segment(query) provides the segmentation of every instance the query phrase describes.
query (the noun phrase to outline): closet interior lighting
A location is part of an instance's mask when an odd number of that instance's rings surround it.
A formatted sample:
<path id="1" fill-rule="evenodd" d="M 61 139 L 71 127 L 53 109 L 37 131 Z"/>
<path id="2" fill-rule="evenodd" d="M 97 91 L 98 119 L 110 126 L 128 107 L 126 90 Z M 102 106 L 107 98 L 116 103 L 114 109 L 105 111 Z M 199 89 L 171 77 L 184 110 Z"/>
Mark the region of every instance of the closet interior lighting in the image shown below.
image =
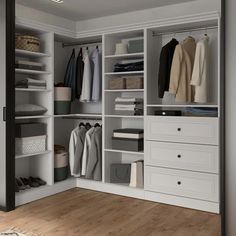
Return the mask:
<path id="1" fill-rule="evenodd" d="M 56 3 L 63 3 L 63 0 L 50 0 Z"/>

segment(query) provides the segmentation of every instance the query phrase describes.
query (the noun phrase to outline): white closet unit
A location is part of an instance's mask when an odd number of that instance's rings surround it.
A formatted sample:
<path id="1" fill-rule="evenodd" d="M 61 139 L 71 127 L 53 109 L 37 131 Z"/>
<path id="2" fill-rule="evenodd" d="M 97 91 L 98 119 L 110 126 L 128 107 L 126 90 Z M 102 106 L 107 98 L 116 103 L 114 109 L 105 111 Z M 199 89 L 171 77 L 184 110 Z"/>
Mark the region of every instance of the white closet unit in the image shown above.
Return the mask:
<path id="1" fill-rule="evenodd" d="M 133 30 L 125 26 L 114 32 L 110 30 L 94 36 L 92 32 L 89 37 L 70 37 L 63 35 L 55 34 L 49 30 L 44 32 L 33 28 L 33 32 L 40 36 L 45 46 L 41 53 L 27 53 L 16 49 L 16 56 L 29 58 L 47 63 L 46 72 L 32 75 L 47 80 L 47 89 L 43 91 L 38 91 L 22 89 L 16 89 L 17 103 L 28 101 L 33 101 L 48 108 L 48 112 L 44 116 L 34 117 L 17 117 L 16 122 L 27 119 L 34 118 L 39 121 L 45 122 L 48 126 L 47 151 L 33 155 L 21 156 L 16 157 L 16 176 L 35 173 L 40 177 L 47 181 L 47 186 L 17 194 L 17 205 L 22 204 L 75 187 L 85 188 L 185 207 L 216 213 L 220 213 L 220 127 L 221 123 L 220 110 L 220 78 L 220 18 L 218 15 L 208 17 L 195 16 L 190 20 L 181 19 L 159 23 L 146 24 L 145 27 L 137 27 Z M 206 33 L 210 38 L 210 53 L 209 100 L 206 104 L 192 103 L 176 103 L 172 94 L 166 93 L 163 99 L 158 99 L 158 80 L 159 58 L 162 47 L 174 37 L 180 41 L 190 35 L 197 40 L 201 39 Z M 86 122 L 88 118 L 92 122 L 101 121 L 103 130 L 102 182 L 80 178 L 70 178 L 65 181 L 54 183 L 53 176 L 53 148 L 54 144 L 68 145 L 71 132 L 81 120 Z M 87 47 L 91 50 L 96 47 L 98 40 L 102 56 L 102 90 L 101 101 L 97 103 L 82 103 L 77 100 L 72 103 L 71 115 L 54 115 L 53 104 L 54 100 L 53 91 L 53 84 L 63 82 L 67 64 L 73 48 L 78 52 L 80 47 Z M 116 184 L 110 183 L 111 163 L 131 163 L 138 160 L 144 160 L 144 188 L 133 188 L 126 184 Z M 113 129 L 132 128 L 144 129 L 144 150 L 140 152 L 129 151 L 113 149 L 112 144 Z M 114 110 L 115 98 L 123 96 L 143 98 L 144 104 L 144 114 L 140 116 L 117 115 Z M 144 77 L 144 89 L 121 89 L 117 90 L 109 89 L 108 82 L 110 78 L 128 75 L 139 75 Z M 115 47 L 121 40 L 143 36 L 144 42 L 144 52 L 115 55 Z M 113 72 L 114 65 L 121 60 L 144 59 L 144 70 L 127 72 Z M 218 109 L 218 117 L 198 117 L 185 115 L 185 108 L 214 108 Z M 164 116 L 155 116 L 155 111 L 181 110 L 184 115 L 168 117 Z M 62 43 L 69 43 L 88 44 L 62 47 Z M 28 32 L 28 28 L 18 25 L 19 30 Z M 30 72 L 16 70 L 17 74 Z"/>

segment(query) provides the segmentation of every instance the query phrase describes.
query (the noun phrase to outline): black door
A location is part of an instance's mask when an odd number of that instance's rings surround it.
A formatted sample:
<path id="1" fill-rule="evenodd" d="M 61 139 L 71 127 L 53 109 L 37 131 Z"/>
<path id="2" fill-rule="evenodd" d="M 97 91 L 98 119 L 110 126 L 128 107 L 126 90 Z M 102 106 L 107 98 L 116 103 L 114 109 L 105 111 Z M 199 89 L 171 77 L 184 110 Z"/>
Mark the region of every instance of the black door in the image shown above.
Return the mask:
<path id="1" fill-rule="evenodd" d="M 15 30 L 15 0 L 0 0 L 0 209 L 5 211 L 9 211 L 15 209 L 15 160 L 14 127 L 14 118 L 15 96 L 14 86 L 15 76 L 14 68 L 15 54 L 14 38 Z"/>

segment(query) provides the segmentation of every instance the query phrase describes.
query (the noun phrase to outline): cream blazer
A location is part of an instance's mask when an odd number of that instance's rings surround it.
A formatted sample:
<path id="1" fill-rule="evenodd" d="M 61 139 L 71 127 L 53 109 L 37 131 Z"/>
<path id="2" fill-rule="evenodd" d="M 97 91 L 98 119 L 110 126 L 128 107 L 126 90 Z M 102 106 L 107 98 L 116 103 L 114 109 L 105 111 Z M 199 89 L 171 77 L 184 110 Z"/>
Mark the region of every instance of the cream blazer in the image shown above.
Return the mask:
<path id="1" fill-rule="evenodd" d="M 208 43 L 209 41 L 209 37 L 206 37 L 202 39 L 197 43 L 196 52 L 193 70 L 192 76 L 191 85 L 195 86 L 195 94 L 194 101 L 200 103 L 206 103 L 208 100 L 208 91 L 209 87 L 208 82 L 209 73 L 208 73 L 209 53 L 209 47 Z"/>
<path id="2" fill-rule="evenodd" d="M 190 83 L 191 81 L 193 66 L 195 57 L 196 45 L 195 38 L 188 36 L 181 44 L 177 45 L 175 50 L 172 63 L 170 79 L 169 92 L 176 95 L 176 102 L 192 102 L 194 97 L 194 91 L 193 91 Z"/>

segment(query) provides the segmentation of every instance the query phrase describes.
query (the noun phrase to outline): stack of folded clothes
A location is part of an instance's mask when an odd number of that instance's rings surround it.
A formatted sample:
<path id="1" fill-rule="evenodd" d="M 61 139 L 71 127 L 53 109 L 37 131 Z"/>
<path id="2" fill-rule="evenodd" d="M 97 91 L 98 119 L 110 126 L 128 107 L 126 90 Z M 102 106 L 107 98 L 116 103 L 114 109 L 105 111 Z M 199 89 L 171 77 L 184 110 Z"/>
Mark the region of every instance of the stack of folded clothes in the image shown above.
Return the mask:
<path id="1" fill-rule="evenodd" d="M 25 178 L 19 177 L 21 178 L 16 178 L 15 181 L 15 191 L 18 192 L 22 190 L 26 190 L 32 188 L 36 188 L 41 186 L 46 185 L 46 182 L 38 177 L 33 177 Z"/>
<path id="2" fill-rule="evenodd" d="M 16 83 L 16 88 L 20 88 L 37 89 L 46 89 L 47 85 L 45 80 L 38 80 L 30 78 L 26 78 L 22 80 L 21 80 Z"/>
<path id="3" fill-rule="evenodd" d="M 140 71 L 144 70 L 144 63 L 143 59 L 138 59 L 136 60 L 126 60 L 120 61 L 120 62 L 115 64 L 114 67 L 114 72 L 123 72 L 136 71 Z"/>
<path id="4" fill-rule="evenodd" d="M 143 100 L 142 98 L 128 97 L 117 97 L 115 100 L 115 113 L 119 115 L 143 115 Z"/>

